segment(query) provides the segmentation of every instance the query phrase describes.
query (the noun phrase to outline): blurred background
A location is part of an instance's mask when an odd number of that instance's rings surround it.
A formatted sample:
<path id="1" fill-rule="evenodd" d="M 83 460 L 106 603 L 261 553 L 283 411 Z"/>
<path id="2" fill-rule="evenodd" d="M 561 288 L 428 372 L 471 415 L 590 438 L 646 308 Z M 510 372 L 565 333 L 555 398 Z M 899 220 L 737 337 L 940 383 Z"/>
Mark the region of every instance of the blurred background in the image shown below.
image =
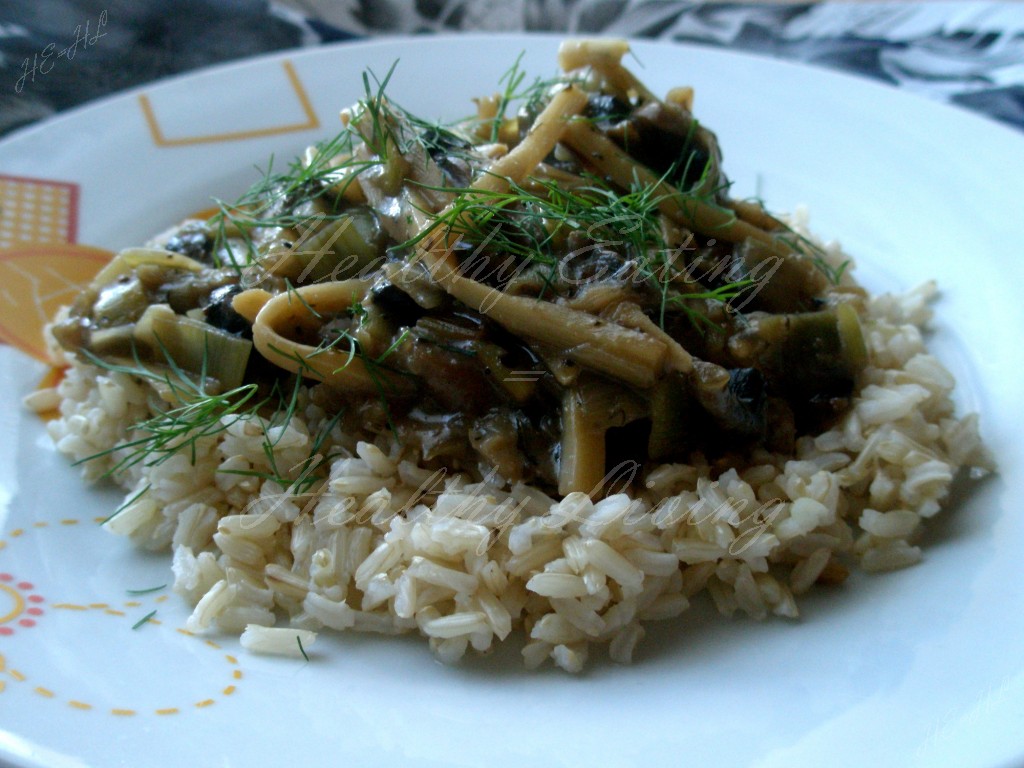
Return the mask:
<path id="1" fill-rule="evenodd" d="M 1024 131 L 1024 3 L 944 2 L 695 3 L 665 0 L 169 0 L 0 0 L 0 136 L 78 104 L 133 86 L 197 68 L 287 48 L 323 45 L 373 36 L 535 31 L 654 38 L 741 50 L 843 70 L 981 113 Z"/>

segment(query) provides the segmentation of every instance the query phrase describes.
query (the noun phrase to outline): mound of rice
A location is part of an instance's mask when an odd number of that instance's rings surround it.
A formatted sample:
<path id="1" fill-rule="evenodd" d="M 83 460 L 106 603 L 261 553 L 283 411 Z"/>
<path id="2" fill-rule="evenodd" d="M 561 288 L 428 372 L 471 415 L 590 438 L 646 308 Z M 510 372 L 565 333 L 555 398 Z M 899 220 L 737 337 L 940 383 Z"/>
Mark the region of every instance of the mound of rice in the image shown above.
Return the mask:
<path id="1" fill-rule="evenodd" d="M 323 628 L 392 634 L 419 631 L 441 661 L 454 662 L 471 648 L 484 653 L 520 629 L 527 639 L 521 653 L 528 668 L 549 660 L 570 673 L 583 669 L 592 643 L 607 644 L 611 659 L 628 663 L 644 633 L 644 621 L 676 618 L 705 590 L 723 614 L 798 617 L 796 597 L 817 583 L 841 580 L 854 560 L 866 571 L 885 571 L 918 563 L 921 522 L 937 513 L 961 467 L 986 472 L 994 466 L 979 437 L 977 415 L 956 418 L 950 397 L 954 378 L 925 348 L 921 335 L 934 285 L 927 284 L 905 296 L 879 296 L 869 300 L 863 324 L 872 359 L 852 408 L 831 431 L 800 439 L 794 456 L 758 451 L 744 468 L 722 470 L 705 462 L 660 465 L 646 471 L 639 496 L 613 495 L 596 503 L 578 492 L 558 501 L 524 484 L 509 485 L 498 478 L 428 471 L 388 435 L 371 438 L 335 427 L 320 452 L 339 452 L 322 487 L 306 495 L 242 472 L 269 472 L 264 443 L 273 442 L 277 466 L 298 466 L 310 454 L 312 437 L 331 417 L 303 396 L 298 416 L 283 426 L 253 418 L 225 420 L 222 433 L 196 439 L 194 460 L 187 449 L 154 466 L 135 465 L 114 478 L 127 489 L 126 506 L 105 526 L 149 549 L 173 549 L 174 588 L 194 605 L 187 629 L 245 634 L 248 648 L 295 653 L 295 633 L 261 629 L 283 624 L 312 633 Z M 57 388 L 61 417 L 48 425 L 58 450 L 77 461 L 111 448 L 149 415 L 150 387 L 126 375 L 75 363 Z M 126 454 L 121 449 L 83 465 L 86 478 L 97 479 Z"/>

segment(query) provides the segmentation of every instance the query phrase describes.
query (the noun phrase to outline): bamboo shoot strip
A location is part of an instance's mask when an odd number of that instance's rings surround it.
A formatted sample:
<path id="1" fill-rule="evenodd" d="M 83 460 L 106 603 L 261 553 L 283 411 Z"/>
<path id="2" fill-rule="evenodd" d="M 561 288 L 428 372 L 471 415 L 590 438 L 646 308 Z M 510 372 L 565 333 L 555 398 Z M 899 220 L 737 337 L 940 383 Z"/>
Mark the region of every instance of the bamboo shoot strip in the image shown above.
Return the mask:
<path id="1" fill-rule="evenodd" d="M 521 183 L 544 158 L 548 156 L 560 139 L 569 120 L 580 113 L 587 103 L 587 95 L 574 85 L 568 85 L 553 96 L 548 104 L 538 116 L 526 137 L 507 154 L 495 161 L 473 184 L 473 188 L 490 192 L 506 191 L 511 183 Z"/>
<path id="2" fill-rule="evenodd" d="M 449 294 L 474 310 L 488 316 L 510 331 L 558 349 L 581 365 L 640 388 L 649 388 L 662 375 L 668 350 L 664 343 L 646 334 L 561 305 L 525 297 L 510 296 L 496 289 L 459 275 L 445 259 L 438 259 L 430 264 L 433 275 Z"/>
<path id="3" fill-rule="evenodd" d="M 500 291 L 460 275 L 451 253 L 457 238 L 450 228 L 446 233 L 439 231 L 428 236 L 419 243 L 419 253 L 440 285 L 453 297 L 475 310 L 490 317 L 510 331 L 555 347 L 580 364 L 641 388 L 650 388 L 663 371 L 667 348 L 662 342 L 643 334 L 557 304 L 506 295 Z M 570 85 L 554 96 L 539 116 L 527 138 L 507 155 L 495 162 L 487 174 L 474 182 L 473 188 L 482 191 L 500 191 L 508 188 L 510 181 L 519 182 L 547 156 L 565 131 L 568 119 L 579 112 L 586 103 L 586 94 Z M 442 218 L 451 211 L 451 206 L 437 216 Z"/>
<path id="4" fill-rule="evenodd" d="M 623 326 L 646 334 L 655 339 L 662 341 L 667 346 L 666 370 L 674 371 L 685 374 L 692 372 L 694 362 L 694 358 L 683 346 L 649 318 L 637 304 L 630 302 L 622 302 L 615 307 L 610 316 L 611 320 Z"/>
<path id="5" fill-rule="evenodd" d="M 311 328 L 324 322 L 321 315 L 345 311 L 365 295 L 369 283 L 360 279 L 335 282 L 305 286 L 276 295 L 265 302 L 259 310 L 253 325 L 253 342 L 259 352 L 272 363 L 287 370 L 325 382 L 336 388 L 356 393 L 377 394 L 383 388 L 386 392 L 407 394 L 412 391 L 412 383 L 407 379 L 377 365 L 370 371 L 370 364 L 354 348 L 340 349 L 322 346 L 316 347 L 283 336 L 280 329 Z M 258 293 L 251 298 L 245 292 L 235 297 L 234 304 L 250 312 L 253 304 L 265 298 Z"/>
<path id="6" fill-rule="evenodd" d="M 644 102 L 657 99 L 629 70 L 621 65 L 622 57 L 629 52 L 629 44 L 624 40 L 584 40 L 582 41 L 565 41 L 559 48 L 558 59 L 560 68 L 567 73 L 588 66 L 603 76 L 607 84 L 613 88 L 627 101 L 632 94 Z"/>
<path id="7" fill-rule="evenodd" d="M 500 157 L 480 176 L 471 184 L 471 189 L 486 193 L 498 193 L 508 191 L 512 183 L 521 184 L 526 178 L 551 152 L 562 137 L 571 118 L 579 114 L 587 103 L 587 95 L 575 86 L 569 85 L 555 95 L 537 117 L 525 139 L 508 153 Z M 449 225 L 444 236 L 438 237 L 428 232 L 432 225 L 428 223 L 420 228 L 419 236 L 428 235 L 418 246 L 419 253 L 433 267 L 434 262 L 447 260 L 455 239 L 456 224 Z M 435 218 L 443 220 L 453 212 L 454 201 L 437 214 Z"/>
<path id="8" fill-rule="evenodd" d="M 740 218 L 759 228 L 769 232 L 783 230 L 784 226 L 780 221 L 768 213 L 760 203 L 744 200 L 733 200 L 728 203 L 729 207 L 733 209 Z"/>

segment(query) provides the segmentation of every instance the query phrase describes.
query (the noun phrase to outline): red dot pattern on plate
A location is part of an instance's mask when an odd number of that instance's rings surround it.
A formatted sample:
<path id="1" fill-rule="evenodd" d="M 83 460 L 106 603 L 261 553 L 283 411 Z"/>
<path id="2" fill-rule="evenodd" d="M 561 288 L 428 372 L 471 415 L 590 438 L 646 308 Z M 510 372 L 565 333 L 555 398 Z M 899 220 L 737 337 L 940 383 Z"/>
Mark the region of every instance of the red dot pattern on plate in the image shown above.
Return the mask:
<path id="1" fill-rule="evenodd" d="M 12 611 L 3 618 L 4 623 L 0 625 L 0 636 L 10 636 L 15 632 L 14 624 L 25 629 L 36 626 L 38 617 L 44 615 L 45 611 L 39 605 L 45 602 L 45 597 L 30 591 L 34 589 L 34 583 L 27 581 L 17 581 L 12 574 L 5 572 L 0 574 L 0 584 L 5 585 L 2 590 L 14 596 L 16 602 Z"/>

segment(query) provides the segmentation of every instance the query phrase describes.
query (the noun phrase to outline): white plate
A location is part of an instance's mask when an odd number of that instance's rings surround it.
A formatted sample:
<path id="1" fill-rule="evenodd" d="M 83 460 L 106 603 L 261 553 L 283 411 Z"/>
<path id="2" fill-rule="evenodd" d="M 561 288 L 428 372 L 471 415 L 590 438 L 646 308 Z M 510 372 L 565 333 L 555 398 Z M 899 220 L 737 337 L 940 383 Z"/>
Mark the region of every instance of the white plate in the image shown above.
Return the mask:
<path id="1" fill-rule="evenodd" d="M 13 634 L 0 636 L 0 756 L 17 766 L 264 765 L 281 758 L 295 764 L 523 766 L 722 765 L 997 765 L 1024 761 L 1024 580 L 1020 576 L 1024 466 L 1018 405 L 1024 390 L 1020 348 L 1024 317 L 1020 303 L 1024 137 L 986 120 L 861 80 L 765 59 L 678 45 L 637 43 L 642 76 L 659 92 L 679 83 L 696 86 L 698 117 L 718 132 L 737 194 L 761 192 L 775 210 L 810 202 L 816 231 L 840 239 L 859 260 L 859 275 L 873 289 L 905 289 L 934 276 L 943 290 L 932 345 L 958 376 L 960 403 L 981 411 L 985 436 L 1001 462 L 1001 474 L 969 489 L 927 535 L 924 564 L 889 576 L 855 578 L 846 586 L 809 595 L 800 622 L 725 620 L 701 609 L 653 630 L 630 668 L 598 659 L 584 676 L 522 672 L 515 648 L 450 669 L 435 663 L 422 640 L 322 636 L 311 662 L 249 657 L 232 638 L 216 638 L 215 646 L 177 633 L 189 610 L 170 590 L 134 597 L 125 592 L 170 582 L 168 558 L 141 554 L 90 522 L 116 507 L 116 492 L 83 489 L 74 469 L 53 451 L 37 419 L 19 410 L 17 398 L 32 390 L 44 368 L 8 348 L 0 350 L 3 438 L 0 448 L 0 575 L 0 614 L 18 606 L 14 594 L 40 596 L 33 628 L 6 621 Z M 21 133 L 0 144 L 0 174 L 68 181 L 81 186 L 78 242 L 113 249 L 137 243 L 217 196 L 232 198 L 255 178 L 252 168 L 271 154 L 285 159 L 332 131 L 337 110 L 360 96 L 363 68 L 382 74 L 400 58 L 389 92 L 401 103 L 428 117 L 468 114 L 471 96 L 494 92 L 498 78 L 521 49 L 531 72 L 553 73 L 557 39 L 533 37 L 394 40 L 288 53 L 195 74 L 101 102 Z M 188 142 L 189 137 L 291 126 L 294 130 L 225 142 Z M 310 117 L 289 81 L 283 61 L 290 61 L 321 127 L 298 130 Z M 164 140 L 186 142 L 158 148 L 139 104 L 143 92 Z M 131 627 L 154 608 L 161 623 Z"/>

